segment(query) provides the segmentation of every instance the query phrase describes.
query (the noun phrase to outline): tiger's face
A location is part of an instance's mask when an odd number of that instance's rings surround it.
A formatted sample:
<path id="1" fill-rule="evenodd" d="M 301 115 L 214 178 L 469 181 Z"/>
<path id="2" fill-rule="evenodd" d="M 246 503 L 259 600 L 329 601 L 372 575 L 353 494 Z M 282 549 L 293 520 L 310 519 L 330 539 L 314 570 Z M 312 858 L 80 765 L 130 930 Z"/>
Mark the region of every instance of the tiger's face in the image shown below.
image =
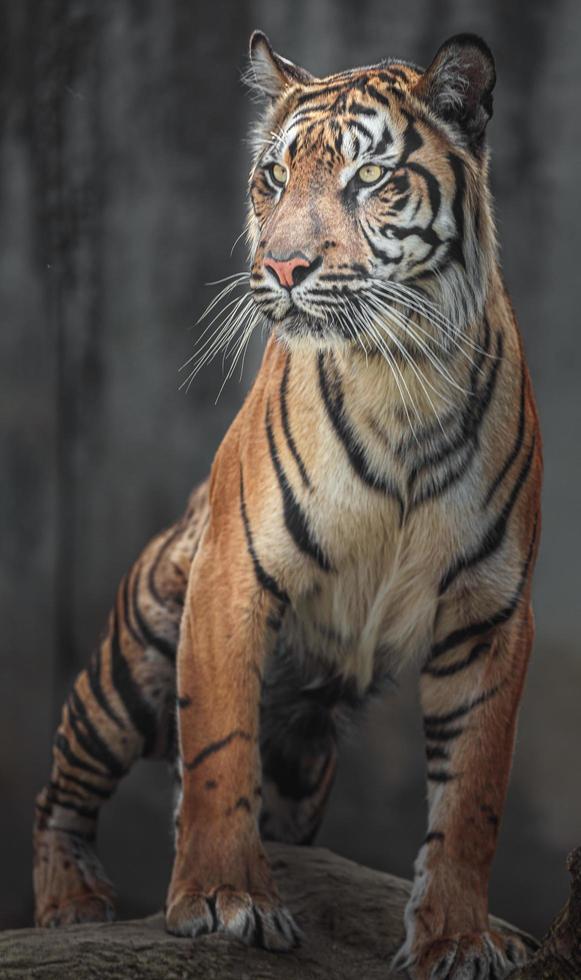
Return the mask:
<path id="1" fill-rule="evenodd" d="M 250 45 L 253 80 L 270 101 L 258 136 L 250 183 L 251 287 L 256 305 L 284 340 L 325 346 L 339 342 L 366 345 L 410 340 L 404 321 L 420 313 L 424 303 L 432 303 L 442 312 L 441 339 L 479 315 L 494 253 L 494 235 L 488 199 L 484 129 L 491 114 L 494 68 L 490 52 L 480 40 L 464 35 L 445 44 L 426 73 L 407 63 L 391 62 L 317 79 L 274 53 L 264 35 L 254 34 Z M 378 323 L 387 316 L 392 324 L 387 336 Z M 439 330 L 437 317 L 432 317 L 431 330 Z"/>

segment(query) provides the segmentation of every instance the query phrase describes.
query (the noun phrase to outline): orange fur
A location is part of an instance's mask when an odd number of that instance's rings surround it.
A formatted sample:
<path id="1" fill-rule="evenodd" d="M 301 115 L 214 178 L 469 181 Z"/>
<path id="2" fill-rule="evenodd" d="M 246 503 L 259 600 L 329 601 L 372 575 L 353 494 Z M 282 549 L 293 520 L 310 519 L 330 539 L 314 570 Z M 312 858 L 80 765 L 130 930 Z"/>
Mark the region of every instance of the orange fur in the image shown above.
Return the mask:
<path id="1" fill-rule="evenodd" d="M 90 847 L 100 804 L 140 754 L 172 755 L 172 709 L 177 685 L 179 799 L 175 861 L 167 902 L 167 928 L 184 936 L 217 930 L 276 949 L 289 948 L 299 937 L 291 916 L 280 904 L 258 831 L 287 840 L 310 840 L 316 831 L 333 780 L 339 715 L 356 707 L 388 671 L 419 663 L 427 747 L 430 808 L 428 835 L 420 851 L 399 962 L 416 979 L 468 977 L 471 969 L 494 969 L 499 977 L 526 957 L 523 945 L 488 930 L 487 889 L 510 767 L 517 713 L 533 637 L 530 588 L 540 529 L 541 444 L 532 391 L 516 322 L 497 266 L 482 133 L 489 110 L 494 67 L 481 41 L 457 39 L 444 47 L 427 73 L 397 62 L 316 80 L 280 59 L 258 37 L 253 56 L 271 100 L 263 130 L 277 136 L 259 144 L 251 181 L 252 287 L 274 326 L 256 382 L 217 453 L 209 482 L 197 490 L 184 517 L 149 546 L 122 584 L 98 660 L 78 678 L 57 734 L 52 781 L 37 799 L 35 887 L 39 925 L 103 917 L 112 908 L 113 894 Z M 357 182 L 357 118 L 374 127 L 375 152 L 399 154 L 377 194 Z M 400 293 L 387 312 L 377 299 L 371 320 L 357 319 L 362 307 L 341 305 L 346 294 L 364 304 L 368 282 L 422 283 L 423 292 Z M 269 160 L 276 151 L 289 176 L 283 189 L 268 175 Z M 455 87 L 449 72 L 466 73 Z M 464 115 L 453 118 L 462 98 Z"/>

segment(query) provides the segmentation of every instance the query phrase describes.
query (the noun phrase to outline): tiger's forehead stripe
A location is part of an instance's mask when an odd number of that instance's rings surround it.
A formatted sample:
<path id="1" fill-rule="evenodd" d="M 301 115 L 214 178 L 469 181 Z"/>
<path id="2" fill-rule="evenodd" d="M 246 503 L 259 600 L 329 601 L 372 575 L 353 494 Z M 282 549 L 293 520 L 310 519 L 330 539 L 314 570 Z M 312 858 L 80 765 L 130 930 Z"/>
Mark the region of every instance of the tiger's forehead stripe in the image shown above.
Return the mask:
<path id="1" fill-rule="evenodd" d="M 350 163 L 365 155 L 386 157 L 395 153 L 394 140 L 398 133 L 406 129 L 405 113 L 402 119 L 401 101 L 403 93 L 402 78 L 409 84 L 417 75 L 411 71 L 392 74 L 383 69 L 365 69 L 328 78 L 299 89 L 295 88 L 289 92 L 281 108 L 279 136 L 273 144 L 274 152 L 285 150 L 291 164 L 298 153 L 307 153 L 316 145 L 325 146 L 327 153 Z"/>

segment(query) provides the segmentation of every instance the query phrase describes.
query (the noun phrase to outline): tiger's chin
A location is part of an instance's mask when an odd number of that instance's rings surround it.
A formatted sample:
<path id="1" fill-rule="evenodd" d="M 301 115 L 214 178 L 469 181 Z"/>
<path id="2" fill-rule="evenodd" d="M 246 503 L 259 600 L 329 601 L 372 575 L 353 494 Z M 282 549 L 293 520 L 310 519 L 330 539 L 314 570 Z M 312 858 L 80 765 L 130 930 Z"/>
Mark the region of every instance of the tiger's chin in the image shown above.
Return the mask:
<path id="1" fill-rule="evenodd" d="M 318 318 L 304 314 L 295 314 L 273 323 L 272 328 L 275 338 L 290 350 L 314 350 L 318 351 L 331 349 L 335 350 L 354 344 L 353 337 L 347 335 L 343 327 L 329 319 Z"/>

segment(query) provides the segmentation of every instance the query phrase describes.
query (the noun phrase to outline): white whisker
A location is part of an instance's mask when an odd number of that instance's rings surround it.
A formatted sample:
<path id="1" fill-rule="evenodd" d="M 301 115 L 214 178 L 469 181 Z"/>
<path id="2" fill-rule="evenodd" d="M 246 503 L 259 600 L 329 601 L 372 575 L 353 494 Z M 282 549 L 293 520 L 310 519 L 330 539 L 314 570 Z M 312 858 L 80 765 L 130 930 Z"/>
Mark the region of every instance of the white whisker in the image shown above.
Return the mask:
<path id="1" fill-rule="evenodd" d="M 241 297 L 237 297 L 229 302 L 224 308 L 217 313 L 198 339 L 195 344 L 193 353 L 179 369 L 181 371 L 193 361 L 201 357 L 204 351 L 215 345 L 221 346 L 221 341 L 230 328 L 240 310 L 241 305 L 245 312 L 247 306 L 250 307 L 253 301 L 250 294 L 246 294 Z M 225 319 L 219 323 L 209 336 L 206 336 L 211 327 L 228 309 L 230 310 Z"/>
<path id="2" fill-rule="evenodd" d="M 387 305 L 374 296 L 370 295 L 368 301 L 378 313 L 399 323 L 403 331 L 411 337 L 419 349 L 427 358 L 439 374 L 453 387 L 464 394 L 471 394 L 468 390 L 458 384 L 454 378 L 416 332 L 416 324 L 399 311 Z M 437 394 L 444 397 L 434 386 L 430 385 Z"/>
<path id="3" fill-rule="evenodd" d="M 378 333 L 375 326 L 371 320 L 367 319 L 366 310 L 360 311 L 365 315 L 366 321 L 363 325 L 363 329 L 366 335 L 374 346 L 379 350 L 390 369 L 399 392 L 402 405 L 414 440 L 419 444 L 415 428 L 410 415 L 407 402 L 402 389 L 402 383 L 406 390 L 414 412 L 419 421 L 421 421 L 421 417 L 409 388 L 401 371 L 383 338 Z"/>
<path id="4" fill-rule="evenodd" d="M 454 322 L 444 315 L 441 309 L 424 294 L 403 284 L 389 280 L 373 279 L 373 288 L 388 293 L 394 298 L 418 312 L 432 327 L 441 329 L 450 342 L 462 349 L 461 345 L 466 345 L 480 355 L 495 358 L 493 354 L 485 350 L 477 343 L 465 334 Z M 466 352 L 462 352 L 472 365 L 473 361 Z"/>
<path id="5" fill-rule="evenodd" d="M 239 342 L 235 352 L 229 369 L 222 383 L 215 401 L 217 403 L 225 386 L 233 374 L 240 358 L 245 351 L 253 331 L 258 321 L 258 315 L 251 318 L 250 322 L 246 328 Z"/>
<path id="6" fill-rule="evenodd" d="M 416 377 L 434 413 L 435 417 L 443 431 L 440 415 L 436 409 L 431 397 L 426 386 L 430 387 L 440 398 L 449 403 L 445 397 L 425 376 L 419 369 L 413 359 L 404 346 L 390 329 L 385 320 L 380 322 L 374 321 L 374 326 L 385 331 L 407 361 L 412 371 Z M 366 297 L 367 303 L 371 305 L 370 301 L 370 297 Z M 383 313 L 382 309 L 376 312 Z M 402 380 L 405 380 L 402 373 Z M 409 390 L 406 383 L 406 390 Z"/>
<path id="7" fill-rule="evenodd" d="M 218 285 L 222 283 L 233 279 L 237 279 L 241 280 L 250 278 L 250 273 L 247 271 L 232 274 L 213 281 L 209 281 L 205 284 L 209 286 Z M 244 235 L 244 229 L 242 233 Z"/>

